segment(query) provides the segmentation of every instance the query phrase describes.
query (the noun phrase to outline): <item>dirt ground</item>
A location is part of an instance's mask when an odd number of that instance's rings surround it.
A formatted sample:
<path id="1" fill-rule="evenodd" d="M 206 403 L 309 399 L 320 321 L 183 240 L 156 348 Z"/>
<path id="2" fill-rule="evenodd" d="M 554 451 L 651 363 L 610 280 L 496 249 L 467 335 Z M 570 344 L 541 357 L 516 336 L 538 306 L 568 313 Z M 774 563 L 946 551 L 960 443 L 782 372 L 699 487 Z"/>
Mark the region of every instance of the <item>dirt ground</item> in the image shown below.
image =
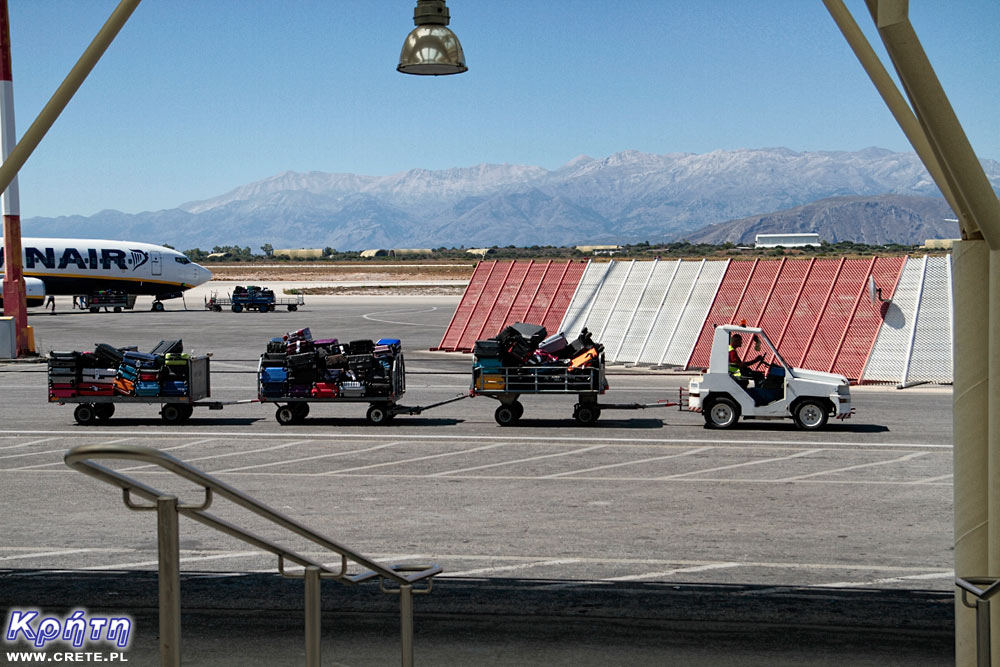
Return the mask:
<path id="1" fill-rule="evenodd" d="M 406 281 L 469 280 L 474 272 L 474 266 L 470 264 L 458 265 L 448 265 L 380 266 L 376 264 L 368 266 L 353 264 L 309 265 L 305 266 L 293 264 L 282 266 L 271 265 L 259 267 L 250 264 L 242 266 L 238 265 L 214 266 L 208 263 L 205 267 L 212 271 L 214 279 L 232 281 L 374 281 Z"/>

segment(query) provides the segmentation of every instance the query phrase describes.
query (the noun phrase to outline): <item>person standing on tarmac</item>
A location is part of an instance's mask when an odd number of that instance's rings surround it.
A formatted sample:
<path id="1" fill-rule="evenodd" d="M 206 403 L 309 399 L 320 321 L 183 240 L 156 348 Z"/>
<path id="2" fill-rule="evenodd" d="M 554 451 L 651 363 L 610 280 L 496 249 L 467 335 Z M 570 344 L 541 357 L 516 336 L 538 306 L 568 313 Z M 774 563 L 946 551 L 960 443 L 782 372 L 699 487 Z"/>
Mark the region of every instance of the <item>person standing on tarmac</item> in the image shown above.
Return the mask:
<path id="1" fill-rule="evenodd" d="M 53 295 L 48 295 L 47 299 L 45 303 L 45 308 L 49 308 L 51 305 L 51 314 L 54 314 L 55 308 L 55 300 Z"/>

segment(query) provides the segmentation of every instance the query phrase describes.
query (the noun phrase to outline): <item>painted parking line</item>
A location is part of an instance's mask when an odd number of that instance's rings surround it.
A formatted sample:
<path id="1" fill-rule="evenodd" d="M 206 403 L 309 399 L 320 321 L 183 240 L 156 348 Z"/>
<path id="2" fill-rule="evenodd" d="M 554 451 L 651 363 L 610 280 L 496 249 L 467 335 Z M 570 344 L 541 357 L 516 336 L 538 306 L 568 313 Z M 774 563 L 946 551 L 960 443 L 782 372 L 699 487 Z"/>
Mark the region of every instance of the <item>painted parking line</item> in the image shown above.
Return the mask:
<path id="1" fill-rule="evenodd" d="M 714 449 L 713 447 L 703 447 L 676 454 L 648 458 L 598 466 L 584 469 L 563 472 L 540 476 L 536 479 L 549 479 L 573 475 L 577 475 L 589 472 L 644 463 L 693 455 Z"/>
<path id="2" fill-rule="evenodd" d="M 545 567 L 570 564 L 579 563 L 580 559 L 571 558 L 569 559 L 558 559 L 538 561 L 502 566 L 489 567 L 455 572 L 444 572 L 438 577 L 455 577 L 489 575 L 540 567 Z"/>
<path id="3" fill-rule="evenodd" d="M 951 472 L 950 474 L 927 478 L 909 482 L 911 484 L 917 485 L 926 484 L 931 484 L 937 482 L 941 482 L 945 480 L 951 479 L 955 476 Z"/>
<path id="4" fill-rule="evenodd" d="M 398 441 L 365 448 L 341 452 L 336 452 L 306 457 L 303 457 L 272 462 L 213 471 L 213 475 L 225 473 L 230 473 L 273 466 L 342 456 L 378 450 L 404 444 L 402 441 Z M 323 473 L 305 473 L 306 475 L 313 476 Z"/>
<path id="5" fill-rule="evenodd" d="M 924 456 L 928 453 L 926 452 L 917 452 L 889 460 L 856 465 L 822 471 L 801 475 L 784 478 L 776 481 L 785 482 L 795 481 L 842 472 L 902 462 Z"/>
<path id="6" fill-rule="evenodd" d="M 181 556 L 179 562 L 184 563 L 215 560 L 233 558 L 243 558 L 265 554 L 268 552 L 262 551 L 247 551 L 245 552 L 229 552 L 218 554 L 199 556 Z M 159 560 L 147 560 L 145 561 L 140 561 L 85 567 L 78 569 L 89 571 L 97 571 L 127 569 L 159 565 Z"/>
<path id="7" fill-rule="evenodd" d="M 698 566 L 677 568 L 659 571 L 601 579 L 601 581 L 618 582 L 636 581 L 652 579 L 658 579 L 676 574 L 680 574 L 741 567 L 743 564 L 736 562 L 719 562 Z"/>
<path id="8" fill-rule="evenodd" d="M 824 451 L 823 449 L 812 449 L 781 457 L 775 457 L 740 463 L 692 471 L 656 478 L 658 480 L 668 480 L 705 473 L 763 464 L 768 463 L 798 458 L 810 455 Z"/>
<path id="9" fill-rule="evenodd" d="M 509 446 L 509 443 L 498 443 L 470 449 L 436 454 L 399 460 L 341 469 L 319 473 L 322 475 L 333 475 L 361 470 L 365 470 L 387 466 L 400 465 L 421 461 L 459 455 L 488 450 L 500 447 Z"/>
<path id="10" fill-rule="evenodd" d="M 265 452 L 292 447 L 310 442 L 310 440 L 301 440 L 263 448 L 223 453 L 224 454 L 209 455 L 187 459 L 184 460 L 185 463 L 236 456 L 244 456 L 249 454 Z M 146 468 L 155 468 L 160 467 L 154 464 L 145 464 L 143 465 L 135 466 L 119 469 L 119 472 L 140 470 Z"/>
<path id="11" fill-rule="evenodd" d="M 75 549 L 68 549 L 53 551 L 46 551 L 6 556 L 0 556 L 0 561 L 17 560 L 69 555 L 84 553 L 90 553 L 99 552 L 106 553 L 113 550 L 92 548 L 77 548 Z M 118 551 L 127 551 L 125 550 L 115 550 Z"/>
<path id="12" fill-rule="evenodd" d="M 21 448 L 52 441 L 58 439 L 55 437 L 48 437 L 50 438 L 45 438 L 17 444 L 0 447 L 0 451 Z"/>
<path id="13" fill-rule="evenodd" d="M 5 469 L 9 471 L 28 470 L 65 465 L 64 461 L 61 459 L 57 461 L 31 465 L 9 468 Z M 129 441 L 132 438 L 124 438 L 101 443 L 98 443 L 102 445 L 111 445 Z M 53 450 L 59 452 L 63 452 L 67 450 Z"/>
<path id="14" fill-rule="evenodd" d="M 909 575 L 875 579 L 870 581 L 852 582 L 844 581 L 820 584 L 816 585 L 819 587 L 842 588 L 849 588 L 869 586 L 877 586 L 892 583 L 899 583 L 907 581 L 933 580 L 940 579 L 954 579 L 955 575 L 953 570 L 948 570 L 921 574 Z"/>
<path id="15" fill-rule="evenodd" d="M 525 458 L 502 462 L 440 472 L 427 475 L 427 477 L 437 477 L 454 474 L 503 466 L 545 459 L 572 455 L 603 448 L 606 445 L 596 445 L 570 451 Z"/>

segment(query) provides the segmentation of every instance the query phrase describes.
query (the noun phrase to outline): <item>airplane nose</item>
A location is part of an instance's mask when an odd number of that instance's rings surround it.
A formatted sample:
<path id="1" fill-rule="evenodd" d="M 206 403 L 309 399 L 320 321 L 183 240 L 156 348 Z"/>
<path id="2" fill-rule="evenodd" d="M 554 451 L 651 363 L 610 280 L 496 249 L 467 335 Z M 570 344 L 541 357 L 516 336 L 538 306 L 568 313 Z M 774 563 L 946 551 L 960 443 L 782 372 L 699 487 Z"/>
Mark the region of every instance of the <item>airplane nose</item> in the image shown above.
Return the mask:
<path id="1" fill-rule="evenodd" d="M 194 282 L 195 285 L 200 285 L 212 279 L 213 275 L 209 270 L 202 266 L 196 264 L 196 274 Z"/>

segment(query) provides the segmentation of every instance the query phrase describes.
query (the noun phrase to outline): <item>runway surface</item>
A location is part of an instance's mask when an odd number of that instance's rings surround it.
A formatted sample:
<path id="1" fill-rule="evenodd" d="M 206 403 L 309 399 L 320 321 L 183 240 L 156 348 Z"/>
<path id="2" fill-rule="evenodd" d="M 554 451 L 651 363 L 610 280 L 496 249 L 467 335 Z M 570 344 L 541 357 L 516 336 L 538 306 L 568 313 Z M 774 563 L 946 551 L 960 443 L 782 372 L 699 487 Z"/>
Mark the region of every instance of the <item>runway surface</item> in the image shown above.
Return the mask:
<path id="1" fill-rule="evenodd" d="M 154 516 L 127 510 L 115 490 L 68 469 L 61 461 L 66 449 L 85 443 L 139 444 L 167 451 L 331 537 L 371 556 L 395 562 L 437 561 L 447 577 L 536 578 L 553 588 L 577 580 L 616 582 L 699 582 L 873 588 L 952 590 L 951 534 L 952 466 L 950 389 L 855 389 L 856 418 L 818 433 L 798 432 L 790 422 L 742 425 L 726 432 L 704 430 L 701 416 L 670 409 L 607 413 L 592 427 L 578 427 L 571 417 L 572 397 L 524 397 L 525 415 L 518 427 L 500 428 L 493 420 L 494 401 L 479 396 L 377 427 L 364 422 L 365 405 L 314 404 L 305 424 L 279 426 L 272 405 L 233 405 L 220 412 L 201 410 L 184 426 L 164 426 L 154 406 L 121 406 L 108 424 L 84 428 L 73 423 L 71 406 L 47 405 L 44 367 L 13 363 L 0 369 L 0 500 L 7 510 L 0 519 L 0 569 L 58 568 L 106 571 L 156 569 Z M 409 373 L 403 404 L 424 405 L 467 392 L 471 357 L 427 352 L 440 338 L 459 299 L 451 297 L 307 297 L 306 307 L 294 313 L 214 313 L 203 311 L 33 314 L 30 320 L 42 349 L 88 349 L 99 341 L 148 349 L 161 339 L 184 338 L 186 350 L 213 354 L 212 398 L 235 400 L 254 396 L 256 359 L 270 337 L 308 325 L 317 337 L 402 339 Z M 275 571 L 274 558 L 191 522 L 181 521 L 182 568 L 216 573 Z M 686 376 L 620 369 L 611 373 L 608 402 L 651 402 L 675 398 Z M 194 502 L 200 491 L 154 468 L 117 464 L 140 481 Z M 258 519 L 221 501 L 212 510 L 268 537 L 280 536 Z"/>

